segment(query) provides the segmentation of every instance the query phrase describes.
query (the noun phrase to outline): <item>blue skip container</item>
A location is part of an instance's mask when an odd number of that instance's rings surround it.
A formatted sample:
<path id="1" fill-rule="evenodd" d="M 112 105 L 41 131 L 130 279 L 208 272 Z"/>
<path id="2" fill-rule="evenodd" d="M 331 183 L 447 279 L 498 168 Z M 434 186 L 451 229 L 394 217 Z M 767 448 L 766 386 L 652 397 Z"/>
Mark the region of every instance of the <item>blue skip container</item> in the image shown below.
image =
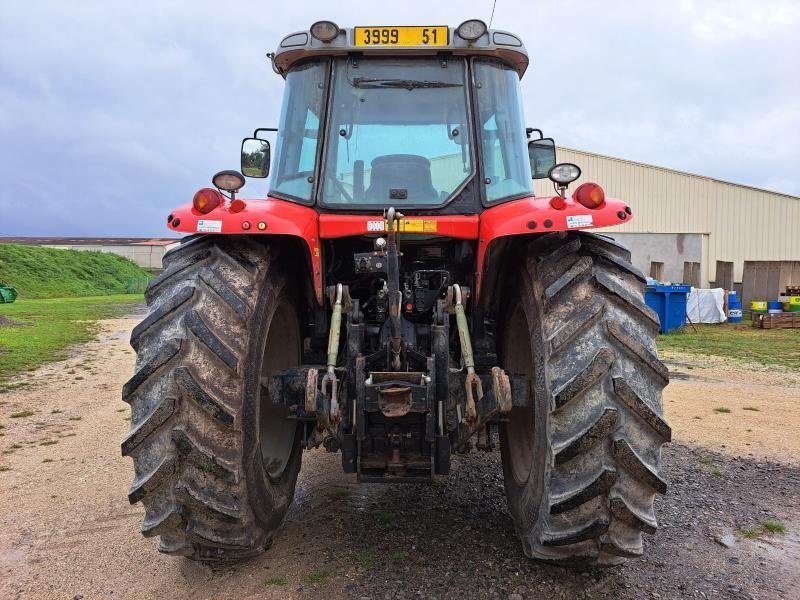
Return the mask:
<path id="1" fill-rule="evenodd" d="M 657 313 L 660 321 L 660 333 L 667 333 L 686 325 L 687 297 L 691 289 L 691 285 L 648 285 L 645 289 L 645 303 Z"/>

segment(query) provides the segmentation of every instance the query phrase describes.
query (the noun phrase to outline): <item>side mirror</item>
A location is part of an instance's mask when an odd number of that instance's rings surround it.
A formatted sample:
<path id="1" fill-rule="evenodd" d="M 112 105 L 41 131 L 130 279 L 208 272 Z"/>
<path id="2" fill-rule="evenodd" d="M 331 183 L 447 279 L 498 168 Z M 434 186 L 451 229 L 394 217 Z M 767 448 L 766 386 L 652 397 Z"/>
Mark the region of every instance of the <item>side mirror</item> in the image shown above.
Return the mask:
<path id="1" fill-rule="evenodd" d="M 544 138 L 536 140 L 532 140 L 528 142 L 529 157 L 532 179 L 543 179 L 547 178 L 550 171 L 556 163 L 556 159 L 555 144 L 553 138 Z"/>
<path id="2" fill-rule="evenodd" d="M 255 138 L 245 138 L 242 143 L 241 154 L 241 171 L 245 176 L 255 178 L 264 178 L 268 176 L 270 168 L 270 145 L 268 141 Z"/>

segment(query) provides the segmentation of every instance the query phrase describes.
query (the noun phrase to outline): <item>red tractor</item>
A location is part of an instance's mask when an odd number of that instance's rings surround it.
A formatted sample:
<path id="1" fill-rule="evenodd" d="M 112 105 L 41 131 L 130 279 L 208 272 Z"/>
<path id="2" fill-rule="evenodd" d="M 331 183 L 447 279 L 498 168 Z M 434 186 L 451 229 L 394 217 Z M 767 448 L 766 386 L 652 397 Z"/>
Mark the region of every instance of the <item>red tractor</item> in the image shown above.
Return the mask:
<path id="1" fill-rule="evenodd" d="M 259 129 L 242 143 L 241 170 L 245 177 L 266 177 L 272 164 L 271 190 L 264 200 L 237 197 L 246 180 L 238 171 L 224 171 L 166 218 L 170 231 L 191 234 L 164 257 L 164 269 L 145 292 L 150 314 L 131 333 L 137 369 L 122 391 L 132 408 L 132 427 L 121 448 L 134 461 L 135 475 L 128 499 L 145 504 L 144 536 L 160 536 L 159 551 L 201 560 L 247 557 L 265 550 L 291 503 L 304 449 L 322 447 L 341 454 L 342 468 L 362 482 L 425 483 L 448 474 L 452 452 L 500 448 L 509 510 L 527 556 L 554 563 L 607 565 L 642 554 L 642 532 L 656 532 L 653 500 L 667 485 L 659 475 L 660 448 L 672 433 L 662 417 L 661 392 L 669 377 L 655 350 L 659 319 L 643 302 L 644 277 L 630 262 L 630 253 L 611 239 L 583 231 L 630 221 L 632 209 L 591 182 L 566 193 L 581 171 L 574 164 L 556 164 L 554 141 L 524 124 L 520 83 L 529 61 L 520 38 L 473 19 L 458 26 L 340 28 L 327 20 L 285 37 L 270 58 L 274 71 L 286 80 L 279 128 Z M 536 198 L 531 179 L 552 179 L 554 194 Z M 275 154 L 265 138 L 276 131 Z"/>

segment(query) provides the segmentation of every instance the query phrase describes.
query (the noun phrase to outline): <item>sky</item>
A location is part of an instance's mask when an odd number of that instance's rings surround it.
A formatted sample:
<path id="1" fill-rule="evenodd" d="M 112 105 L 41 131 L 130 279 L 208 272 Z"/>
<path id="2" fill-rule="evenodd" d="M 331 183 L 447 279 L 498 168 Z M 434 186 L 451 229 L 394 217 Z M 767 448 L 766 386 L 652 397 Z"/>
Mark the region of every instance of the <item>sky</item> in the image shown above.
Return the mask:
<path id="1" fill-rule="evenodd" d="M 219 170 L 237 168 L 240 142 L 256 127 L 274 126 L 278 121 L 283 83 L 264 58 L 287 33 L 308 28 L 315 20 L 330 19 L 341 25 L 457 24 L 468 18 L 491 19 L 492 0 L 403 1 L 395 3 L 340 0 L 336 3 L 148 0 L 136 2 L 81 0 L 3 0 L 0 15 L 0 235 L 59 236 L 169 236 L 165 219 L 171 208 L 184 203 Z M 528 125 L 541 128 L 560 145 L 672 168 L 800 196 L 800 3 L 796 0 L 677 0 L 661 1 L 497 0 L 493 28 L 512 31 L 524 38 L 532 64 L 522 83 Z M 269 186 L 265 181 L 249 179 L 241 197 L 264 197 Z"/>

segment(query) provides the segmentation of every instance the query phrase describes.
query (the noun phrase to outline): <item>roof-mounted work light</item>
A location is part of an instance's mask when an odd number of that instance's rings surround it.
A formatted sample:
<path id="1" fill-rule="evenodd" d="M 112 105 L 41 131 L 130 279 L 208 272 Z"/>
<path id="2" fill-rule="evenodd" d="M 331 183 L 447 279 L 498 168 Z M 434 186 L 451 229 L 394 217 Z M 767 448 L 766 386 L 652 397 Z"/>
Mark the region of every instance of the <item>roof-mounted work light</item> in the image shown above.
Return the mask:
<path id="1" fill-rule="evenodd" d="M 332 41 L 339 35 L 340 29 L 336 24 L 330 21 L 318 21 L 311 26 L 310 30 L 312 37 L 327 44 Z"/>
<path id="2" fill-rule="evenodd" d="M 474 42 L 476 41 L 487 32 L 487 26 L 485 22 L 477 19 L 471 19 L 460 24 L 456 30 L 457 34 L 463 39 L 469 42 Z"/>

